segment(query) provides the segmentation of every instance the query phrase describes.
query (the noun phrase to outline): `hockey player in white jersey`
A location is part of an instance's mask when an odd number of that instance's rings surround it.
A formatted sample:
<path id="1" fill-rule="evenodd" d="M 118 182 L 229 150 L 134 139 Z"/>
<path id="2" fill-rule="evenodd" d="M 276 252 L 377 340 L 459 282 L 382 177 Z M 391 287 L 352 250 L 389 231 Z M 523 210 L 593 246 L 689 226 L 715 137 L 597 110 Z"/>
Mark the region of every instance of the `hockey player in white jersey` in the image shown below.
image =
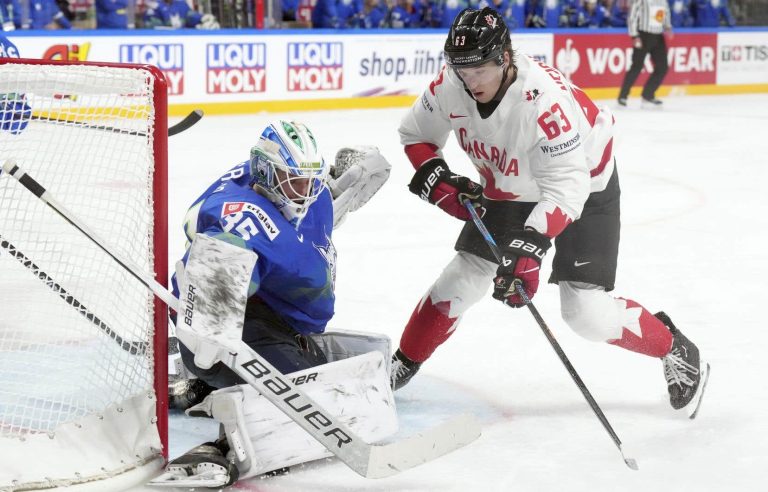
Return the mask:
<path id="1" fill-rule="evenodd" d="M 554 240 L 555 252 L 550 282 L 559 285 L 562 317 L 575 332 L 591 341 L 604 342 L 662 360 L 671 406 L 695 417 L 706 383 L 709 367 L 695 346 L 673 324 L 663 311 L 654 315 L 636 301 L 612 296 L 617 262 L 620 226 L 620 191 L 613 142 L 614 119 L 607 108 L 598 108 L 582 90 L 568 82 L 558 70 L 513 50 L 508 29 L 496 10 L 463 10 L 454 20 L 444 47 L 446 65 L 402 120 L 399 133 L 407 155 L 416 170 L 408 189 L 462 221 L 471 218 L 461 200 L 471 198 L 503 254 L 500 265 L 471 220 L 466 223 L 456 243 L 457 253 L 417 306 L 407 324 L 393 359 L 392 382 L 396 389 L 407 383 L 440 344 L 446 341 L 455 330 L 463 314 L 493 285 L 493 297 L 515 308 L 525 305 L 513 285 L 519 281 L 530 299 L 538 291 L 540 264 Z M 440 152 L 451 132 L 479 173 L 481 185 L 452 172 Z"/>

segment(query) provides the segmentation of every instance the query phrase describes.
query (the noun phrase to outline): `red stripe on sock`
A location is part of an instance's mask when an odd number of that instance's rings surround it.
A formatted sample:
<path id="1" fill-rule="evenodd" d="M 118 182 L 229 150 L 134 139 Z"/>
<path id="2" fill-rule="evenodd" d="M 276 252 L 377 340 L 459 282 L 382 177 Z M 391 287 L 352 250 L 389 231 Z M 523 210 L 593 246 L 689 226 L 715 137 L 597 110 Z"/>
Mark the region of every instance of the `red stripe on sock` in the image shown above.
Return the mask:
<path id="1" fill-rule="evenodd" d="M 448 339 L 458 321 L 459 316 L 452 318 L 448 316 L 450 305 L 450 301 L 444 301 L 433 304 L 429 295 L 424 301 L 423 305 L 417 306 L 406 326 L 400 342 L 400 350 L 410 359 L 417 362 L 422 362 L 429 358 L 437 347 Z"/>
<path id="2" fill-rule="evenodd" d="M 608 343 L 624 348 L 631 351 L 654 357 L 662 357 L 668 354 L 672 345 L 673 337 L 666 325 L 639 304 L 626 298 L 627 309 L 640 307 L 642 309 L 639 321 L 642 336 L 637 336 L 634 332 L 624 327 L 621 339 L 609 340 Z"/>

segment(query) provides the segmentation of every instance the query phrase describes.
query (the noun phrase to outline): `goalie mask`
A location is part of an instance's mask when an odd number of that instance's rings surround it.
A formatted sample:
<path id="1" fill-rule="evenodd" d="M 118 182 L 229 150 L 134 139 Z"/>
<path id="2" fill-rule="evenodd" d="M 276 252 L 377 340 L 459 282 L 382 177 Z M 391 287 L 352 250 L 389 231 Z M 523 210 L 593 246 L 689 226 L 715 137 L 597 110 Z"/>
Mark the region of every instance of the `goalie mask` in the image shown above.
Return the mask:
<path id="1" fill-rule="evenodd" d="M 253 186 L 273 203 L 288 221 L 297 229 L 310 207 L 326 187 L 328 169 L 319 151 L 313 133 L 302 123 L 282 121 L 272 122 L 263 132 L 259 141 L 251 150 L 250 159 L 250 171 L 254 181 Z"/>

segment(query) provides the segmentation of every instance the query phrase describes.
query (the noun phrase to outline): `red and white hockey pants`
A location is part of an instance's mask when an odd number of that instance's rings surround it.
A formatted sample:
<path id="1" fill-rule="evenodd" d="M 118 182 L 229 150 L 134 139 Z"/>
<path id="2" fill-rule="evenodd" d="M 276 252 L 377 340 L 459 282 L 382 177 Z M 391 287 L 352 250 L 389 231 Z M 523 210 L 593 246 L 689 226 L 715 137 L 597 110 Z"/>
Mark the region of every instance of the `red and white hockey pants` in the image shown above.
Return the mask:
<path id="1" fill-rule="evenodd" d="M 577 334 L 591 341 L 607 342 L 635 352 L 655 357 L 662 357 L 669 352 L 672 342 L 672 335 L 664 324 L 639 304 L 632 300 L 613 297 L 600 286 L 579 282 L 564 281 L 559 283 L 562 318 Z M 400 342 L 400 350 L 413 361 L 422 362 L 431 356 L 435 349 L 449 338 L 456 329 L 463 314 L 487 293 L 496 274 L 497 265 L 476 256 L 459 251 L 417 306 L 406 326 Z"/>

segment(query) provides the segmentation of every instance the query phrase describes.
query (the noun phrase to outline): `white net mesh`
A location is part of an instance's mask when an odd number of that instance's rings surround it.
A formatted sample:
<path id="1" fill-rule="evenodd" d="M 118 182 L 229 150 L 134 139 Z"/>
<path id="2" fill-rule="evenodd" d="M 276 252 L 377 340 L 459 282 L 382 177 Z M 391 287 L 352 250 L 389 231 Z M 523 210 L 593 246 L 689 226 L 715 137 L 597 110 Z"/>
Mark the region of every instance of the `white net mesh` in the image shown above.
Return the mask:
<path id="1" fill-rule="evenodd" d="M 92 414 L 100 414 L 140 393 L 153 393 L 153 297 L 143 285 L 88 239 L 11 177 L 0 173 L 0 448 L 41 433 L 53 439 L 62 425 Z M 87 66 L 0 64 L 0 90 L 6 93 L 0 102 L 0 165 L 10 159 L 41 184 L 62 204 L 116 251 L 153 275 L 153 131 L 154 127 L 153 78 L 149 72 L 135 68 Z"/>

